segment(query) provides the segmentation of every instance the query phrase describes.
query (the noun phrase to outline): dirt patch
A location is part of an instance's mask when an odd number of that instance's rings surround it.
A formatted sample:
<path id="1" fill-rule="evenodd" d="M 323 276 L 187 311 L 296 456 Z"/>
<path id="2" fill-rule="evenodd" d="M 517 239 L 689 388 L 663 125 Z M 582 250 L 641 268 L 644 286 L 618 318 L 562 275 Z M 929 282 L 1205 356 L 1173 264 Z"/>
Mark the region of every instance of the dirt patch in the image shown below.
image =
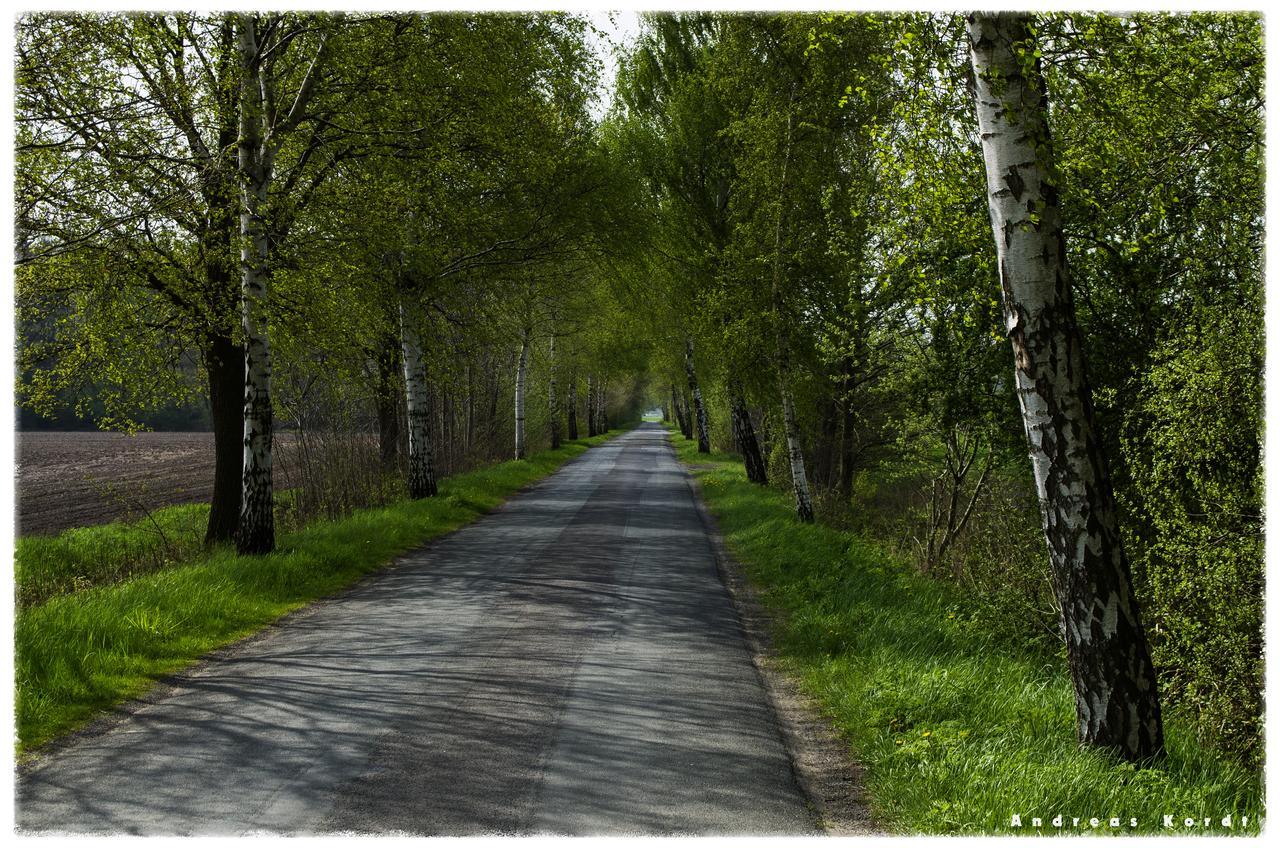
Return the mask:
<path id="1" fill-rule="evenodd" d="M 781 671 L 770 633 L 770 617 L 760 603 L 741 566 L 730 555 L 715 520 L 703 503 L 699 484 L 691 475 L 687 478 L 694 493 L 695 502 L 711 542 L 721 577 L 732 598 L 753 656 L 753 660 L 775 710 L 784 740 L 791 755 L 797 781 L 814 806 L 822 827 L 829 835 L 838 836 L 884 834 L 872 818 L 863 783 L 861 768 L 813 698 L 804 693 L 794 681 Z"/>
<path id="2" fill-rule="evenodd" d="M 98 432 L 56 432 L 36 431 L 16 434 L 18 533 L 25 535 L 58 532 L 69 528 L 106 523 L 118 519 L 140 517 L 146 511 L 169 505 L 207 501 L 211 497 L 214 471 L 214 445 L 212 433 L 189 432 L 171 433 L 144 432 L 133 435 Z M 286 461 L 291 440 L 287 434 L 277 434 L 276 439 Z M 282 461 L 282 468 L 287 472 L 288 462 Z M 277 485 L 288 484 L 284 478 Z"/>

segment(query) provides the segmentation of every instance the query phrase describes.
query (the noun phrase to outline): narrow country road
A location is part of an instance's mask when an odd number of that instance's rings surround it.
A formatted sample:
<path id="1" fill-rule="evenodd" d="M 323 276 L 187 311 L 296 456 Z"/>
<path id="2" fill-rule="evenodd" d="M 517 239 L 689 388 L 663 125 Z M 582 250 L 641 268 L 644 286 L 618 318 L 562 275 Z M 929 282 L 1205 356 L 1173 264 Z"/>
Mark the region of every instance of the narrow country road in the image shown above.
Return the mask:
<path id="1" fill-rule="evenodd" d="M 483 833 L 814 833 L 816 829 L 717 569 L 684 473 L 657 425 L 646 425 L 589 452 L 493 514 L 405 559 L 403 563 L 183 676 L 169 692 L 98 733 L 89 733 L 41 760 L 18 779 L 18 826 L 25 830 L 159 834 L 325 833 L 339 831 L 459 835 Z"/>

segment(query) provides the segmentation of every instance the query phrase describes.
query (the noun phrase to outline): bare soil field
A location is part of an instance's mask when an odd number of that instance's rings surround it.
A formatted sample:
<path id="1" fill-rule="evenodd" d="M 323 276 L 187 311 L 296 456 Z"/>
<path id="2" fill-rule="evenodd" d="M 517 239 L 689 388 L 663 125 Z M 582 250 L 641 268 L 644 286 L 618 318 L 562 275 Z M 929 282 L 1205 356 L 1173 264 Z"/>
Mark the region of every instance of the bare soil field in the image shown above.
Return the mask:
<path id="1" fill-rule="evenodd" d="M 213 434 L 196 432 L 145 432 L 134 435 L 98 432 L 19 432 L 16 436 L 18 533 L 25 535 L 55 533 L 68 528 L 105 523 L 122 518 L 136 518 L 161 506 L 204 501 L 211 495 L 214 470 Z M 288 441 L 277 434 L 277 442 Z"/>

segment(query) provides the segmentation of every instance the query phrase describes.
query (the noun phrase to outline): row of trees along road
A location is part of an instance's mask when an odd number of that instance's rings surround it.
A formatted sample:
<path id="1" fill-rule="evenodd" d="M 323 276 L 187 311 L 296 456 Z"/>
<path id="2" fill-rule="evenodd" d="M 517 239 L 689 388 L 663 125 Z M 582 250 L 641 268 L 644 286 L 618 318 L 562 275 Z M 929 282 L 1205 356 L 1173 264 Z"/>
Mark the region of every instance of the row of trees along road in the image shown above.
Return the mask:
<path id="1" fill-rule="evenodd" d="M 550 404 L 570 408 L 568 435 L 577 438 L 576 411 L 585 405 L 591 431 L 635 413 L 645 349 L 621 322 L 594 255 L 617 238 L 610 229 L 627 215 L 612 207 L 614 175 L 587 110 L 598 72 L 580 20 L 569 16 L 51 15 L 24 16 L 18 37 L 19 289 L 27 404 L 52 411 L 73 395 L 95 398 L 104 426 L 129 428 L 147 411 L 201 389 L 211 408 L 217 458 L 207 540 L 234 540 L 242 553 L 263 553 L 274 548 L 273 436 L 277 411 L 296 432 L 362 424 L 363 409 L 374 410 L 383 465 L 403 465 L 410 497 L 432 496 L 441 459 L 449 470 L 497 456 L 499 442 L 525 453 L 527 417 L 498 402 L 508 384 L 527 389 L 530 363 L 563 373 Z M 540 407 L 532 421 L 545 424 L 552 410 Z M 205 385 L 192 385 L 193 357 Z"/>
<path id="2" fill-rule="evenodd" d="M 363 496 L 304 473 L 298 491 L 330 511 L 389 496 L 432 497 L 440 474 L 601 429 L 658 403 L 700 449 L 740 453 L 750 481 L 791 491 L 798 520 L 836 523 L 879 541 L 929 574 L 961 584 L 1019 640 L 1065 646 L 1081 741 L 1141 761 L 1163 750 L 1162 707 L 1185 716 L 1209 742 L 1250 759 L 1261 754 L 1261 30 L 1258 16 L 710 14 L 645 15 L 640 40 L 622 53 L 612 108 L 599 120 L 590 113 L 599 72 L 581 19 L 563 15 L 311 15 L 23 16 L 18 32 L 18 270 L 25 404 L 53 411 L 72 393 L 91 394 L 105 426 L 122 427 L 174 397 L 202 393 L 212 409 L 218 463 L 208 536 L 256 553 L 273 547 L 273 419 L 287 421 L 304 468 L 323 467 L 370 431 L 378 435 L 346 468 L 381 469 Z"/>
<path id="3" fill-rule="evenodd" d="M 687 438 L 742 455 L 749 479 L 790 489 L 799 521 L 821 519 L 877 538 L 936 577 L 962 583 L 1017 639 L 1066 645 L 1081 741 L 1141 761 L 1163 750 L 1161 697 L 1215 744 L 1248 758 L 1258 756 L 1261 680 L 1261 38 L 1257 16 L 769 15 L 682 14 L 650 17 L 618 80 L 620 148 L 647 180 L 652 241 L 642 275 L 666 292 L 656 328 L 655 383 Z"/>

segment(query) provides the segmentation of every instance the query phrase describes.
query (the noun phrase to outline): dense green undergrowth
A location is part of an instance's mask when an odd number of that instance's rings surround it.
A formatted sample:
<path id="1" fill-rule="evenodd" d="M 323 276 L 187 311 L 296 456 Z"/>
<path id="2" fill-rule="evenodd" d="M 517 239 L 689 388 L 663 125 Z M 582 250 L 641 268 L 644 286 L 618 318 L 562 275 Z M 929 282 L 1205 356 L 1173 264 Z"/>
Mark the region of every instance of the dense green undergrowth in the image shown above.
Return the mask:
<path id="1" fill-rule="evenodd" d="M 557 449 L 444 479 L 438 497 L 360 510 L 342 519 L 318 521 L 302 529 L 281 535 L 275 553 L 260 557 L 238 557 L 230 547 L 199 551 L 152 572 L 58 596 L 18 612 L 15 625 L 16 705 L 20 751 L 27 751 L 88 721 L 102 710 L 145 691 L 159 677 L 185 667 L 204 653 L 243 637 L 284 614 L 345 587 L 413 547 L 475 520 L 521 488 L 555 471 L 562 463 L 620 432 L 567 443 Z M 20 539 L 16 558 L 19 596 L 25 585 L 60 586 L 91 579 L 93 556 L 120 541 L 155 530 L 135 524 L 76 529 L 47 540 Z M 159 511 L 151 518 L 174 527 L 202 514 L 202 507 L 182 506 Z"/>
<path id="2" fill-rule="evenodd" d="M 988 832 L 1033 833 L 1032 817 L 1042 819 L 1041 833 L 1256 833 L 1261 807 L 1261 775 L 1199 747 L 1190 731 L 1175 722 L 1167 726 L 1169 756 L 1156 767 L 1139 769 L 1078 748 L 1074 736 L 1074 711 L 1064 656 L 1036 650 L 992 622 L 954 587 L 915 573 L 887 552 L 847 531 L 796 522 L 788 493 L 747 483 L 740 460 L 730 455 L 698 455 L 695 443 L 674 437 L 680 457 L 690 463 L 731 550 L 743 564 L 775 621 L 775 639 L 783 664 L 822 705 L 865 768 L 866 783 L 879 824 L 893 831 L 943 833 Z M 1174 828 L 1166 828 L 1164 816 L 1173 816 Z M 1021 816 L 1022 828 L 1013 827 L 1013 815 Z M 1220 823 L 1232 815 L 1231 831 Z"/>

